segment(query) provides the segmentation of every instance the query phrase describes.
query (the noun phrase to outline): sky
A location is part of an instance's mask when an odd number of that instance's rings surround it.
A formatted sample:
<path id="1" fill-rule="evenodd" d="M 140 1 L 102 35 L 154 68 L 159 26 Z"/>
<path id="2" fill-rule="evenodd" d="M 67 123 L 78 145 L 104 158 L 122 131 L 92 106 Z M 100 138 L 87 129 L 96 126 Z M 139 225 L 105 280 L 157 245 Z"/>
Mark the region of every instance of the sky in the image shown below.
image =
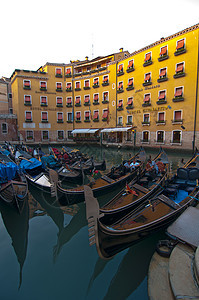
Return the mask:
<path id="1" fill-rule="evenodd" d="M 70 60 L 84 60 L 87 55 L 91 59 L 100 56 L 108 55 L 119 51 L 120 48 L 127 50 L 131 53 L 144 47 L 158 40 L 162 37 L 166 37 L 191 26 L 199 23 L 199 0 L 125 0 L 121 1 L 111 0 L 102 0 L 98 1 L 88 0 L 75 0 L 77 1 L 61 0 L 52 1 L 46 0 L 11 0 L 1 2 L 0 33 L 1 40 L 0 47 L 0 76 L 10 77 L 15 69 L 36 70 L 47 62 L 56 63 L 70 63 Z"/>

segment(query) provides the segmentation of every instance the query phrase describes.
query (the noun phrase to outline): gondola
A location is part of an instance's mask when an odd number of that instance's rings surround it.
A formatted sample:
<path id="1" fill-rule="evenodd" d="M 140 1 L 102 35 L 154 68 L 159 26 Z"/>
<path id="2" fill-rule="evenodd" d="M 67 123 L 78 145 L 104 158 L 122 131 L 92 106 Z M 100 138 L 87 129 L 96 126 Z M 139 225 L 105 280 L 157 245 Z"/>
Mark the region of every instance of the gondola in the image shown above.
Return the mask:
<path id="1" fill-rule="evenodd" d="M 17 165 L 12 160 L 9 156 L 2 153 L 0 153 L 0 198 L 8 205 L 12 207 L 18 211 L 20 214 L 22 211 L 24 206 L 24 202 L 26 201 L 28 190 L 28 184 L 26 178 Z"/>
<path id="2" fill-rule="evenodd" d="M 129 211 L 131 211 L 135 207 L 159 190 L 163 189 L 165 182 L 167 178 L 169 161 L 167 156 L 164 150 L 161 147 L 159 152 L 153 160 L 158 168 L 157 171 L 153 168 L 149 171 L 146 166 L 141 174 L 139 178 L 135 178 L 111 200 L 100 208 L 100 212 L 105 214 L 110 223 L 115 218 L 121 217 Z"/>
<path id="3" fill-rule="evenodd" d="M 197 152 L 194 157 L 182 168 L 178 169 L 176 174 L 172 179 L 168 179 L 166 188 L 160 193 L 155 194 L 151 198 L 146 200 L 130 212 L 121 218 L 111 223 L 107 221 L 107 218 L 104 218 L 104 214 L 100 213 L 99 205 L 97 199 L 93 197 L 93 192 L 88 186 L 84 186 L 88 224 L 89 228 L 90 241 L 90 245 L 96 243 L 97 250 L 100 257 L 104 259 L 109 259 L 121 251 L 129 247 L 157 231 L 167 227 L 189 206 L 193 206 L 197 203 L 199 196 L 199 189 L 198 185 L 199 173 L 199 169 L 197 168 L 199 156 Z"/>
<path id="4" fill-rule="evenodd" d="M 58 174 L 59 178 L 61 181 L 74 182 L 80 182 L 82 179 L 82 174 L 81 170 L 75 170 L 66 164 L 65 165 L 60 162 L 59 161 L 54 155 L 46 155 L 41 157 L 41 162 L 45 165 L 47 170 L 51 169 L 55 170 Z"/>
<path id="5" fill-rule="evenodd" d="M 137 176 L 138 178 L 144 168 L 144 164 L 146 159 L 146 155 L 145 150 L 141 147 L 137 153 L 133 157 L 129 159 L 129 163 L 135 160 L 139 161 L 139 165 L 131 171 L 126 169 L 123 163 L 117 167 L 113 167 L 110 172 L 93 181 L 88 184 L 92 189 L 95 196 L 101 196 L 113 190 L 123 186 L 131 180 Z M 53 179 L 57 187 L 57 193 L 59 201 L 61 205 L 67 205 L 77 203 L 84 201 L 84 187 L 82 186 L 72 189 L 64 189 L 59 182 L 57 177 L 53 170 L 50 170 L 52 181 Z"/>

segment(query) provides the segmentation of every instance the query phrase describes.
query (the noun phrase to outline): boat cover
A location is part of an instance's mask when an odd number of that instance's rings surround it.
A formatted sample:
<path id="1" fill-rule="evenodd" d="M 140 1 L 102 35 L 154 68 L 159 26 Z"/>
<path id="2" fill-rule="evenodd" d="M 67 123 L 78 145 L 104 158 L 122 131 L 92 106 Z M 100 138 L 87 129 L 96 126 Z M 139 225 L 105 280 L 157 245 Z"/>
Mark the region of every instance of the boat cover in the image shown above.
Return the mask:
<path id="1" fill-rule="evenodd" d="M 49 156 L 45 156 L 41 157 L 42 164 L 43 162 L 44 164 L 45 165 L 49 167 L 52 168 L 56 166 L 58 162 L 57 161 L 53 155 L 47 155 Z"/>
<path id="2" fill-rule="evenodd" d="M 0 163 L 0 183 L 4 183 L 15 178 L 16 173 L 19 169 L 19 167 L 13 162 L 8 162 L 6 163 Z"/>
<path id="3" fill-rule="evenodd" d="M 22 159 L 19 165 L 19 167 L 22 171 L 35 169 L 36 168 L 42 165 L 42 161 L 41 163 L 38 159 L 34 158 L 29 159 L 31 160 L 26 160 Z"/>

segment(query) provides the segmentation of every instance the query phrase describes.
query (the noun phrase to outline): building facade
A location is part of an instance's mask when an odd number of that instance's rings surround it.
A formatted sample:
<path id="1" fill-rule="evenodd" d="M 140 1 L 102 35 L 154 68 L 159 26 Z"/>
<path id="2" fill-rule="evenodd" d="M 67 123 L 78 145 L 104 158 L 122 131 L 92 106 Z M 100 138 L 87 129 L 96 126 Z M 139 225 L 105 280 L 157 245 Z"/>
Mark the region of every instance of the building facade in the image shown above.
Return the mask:
<path id="1" fill-rule="evenodd" d="M 17 115 L 13 115 L 12 103 L 11 82 L 9 78 L 2 77 L 0 80 L 0 141 L 16 141 L 18 137 L 17 126 Z"/>
<path id="2" fill-rule="evenodd" d="M 199 145 L 198 102 L 199 44 L 199 24 L 193 26 L 166 38 L 162 38 L 158 41 L 140 50 L 130 54 L 121 48 L 120 52 L 104 57 L 98 57 L 91 60 L 87 58 L 83 61 L 72 61 L 68 64 L 61 64 L 47 63 L 36 71 L 16 70 L 11 77 L 13 100 L 13 111 L 18 115 L 18 129 L 22 140 L 29 142 L 61 142 L 72 141 L 79 142 L 84 141 L 115 145 L 160 147 L 160 145 L 169 148 L 193 149 Z"/>

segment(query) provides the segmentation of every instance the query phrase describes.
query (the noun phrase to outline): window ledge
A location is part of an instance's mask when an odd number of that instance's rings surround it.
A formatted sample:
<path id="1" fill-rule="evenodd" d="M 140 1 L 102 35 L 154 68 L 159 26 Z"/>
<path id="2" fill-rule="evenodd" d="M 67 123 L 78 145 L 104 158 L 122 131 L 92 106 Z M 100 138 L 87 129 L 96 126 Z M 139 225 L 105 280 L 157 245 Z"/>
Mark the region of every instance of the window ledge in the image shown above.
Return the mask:
<path id="1" fill-rule="evenodd" d="M 66 107 L 72 107 L 72 104 L 66 104 Z"/>
<path id="2" fill-rule="evenodd" d="M 72 92 L 72 91 L 71 87 L 70 89 L 66 89 L 66 92 Z"/>
<path id="3" fill-rule="evenodd" d="M 157 126 L 162 125 L 166 125 L 166 121 L 157 121 L 156 124 Z"/>
<path id="4" fill-rule="evenodd" d="M 147 86 L 152 85 L 152 82 L 150 80 L 149 82 L 145 82 L 144 81 L 143 86 Z"/>
<path id="5" fill-rule="evenodd" d="M 155 103 L 158 105 L 166 104 L 167 102 L 167 100 L 159 100 Z"/>
<path id="6" fill-rule="evenodd" d="M 177 97 L 175 98 L 173 98 L 173 102 L 177 102 L 184 101 L 184 97 L 178 97 L 180 98 Z"/>
<path id="7" fill-rule="evenodd" d="M 75 88 L 75 91 L 81 91 L 81 88 Z"/>
<path id="8" fill-rule="evenodd" d="M 149 126 L 150 124 L 150 122 L 142 122 L 142 126 Z"/>
<path id="9" fill-rule="evenodd" d="M 134 71 L 135 70 L 134 67 L 130 67 L 132 68 L 127 68 L 126 72 L 129 73 Z"/>
<path id="10" fill-rule="evenodd" d="M 56 74 L 55 77 L 60 78 L 62 78 L 62 75 L 60 74 Z"/>
<path id="11" fill-rule="evenodd" d="M 99 104 L 99 100 L 98 102 L 93 102 L 93 105 L 98 105 Z"/>
<path id="12" fill-rule="evenodd" d="M 183 124 L 183 120 L 172 120 L 172 125 L 178 125 L 181 124 L 179 125 Z"/>
<path id="13" fill-rule="evenodd" d="M 178 50 L 173 54 L 176 56 L 186 53 L 186 49 L 180 49 L 182 50 Z"/>
<path id="14" fill-rule="evenodd" d="M 89 87 L 83 87 L 84 90 L 89 90 L 91 88 Z"/>
<path id="15" fill-rule="evenodd" d="M 120 71 L 122 72 L 118 72 L 117 75 L 118 76 L 124 75 L 124 71 Z"/>
<path id="16" fill-rule="evenodd" d="M 105 104 L 109 103 L 109 101 L 107 100 L 103 100 L 102 103 Z"/>
<path id="17" fill-rule="evenodd" d="M 99 86 L 99 84 L 95 84 L 97 85 L 93 85 L 93 88 L 98 88 Z"/>
<path id="18" fill-rule="evenodd" d="M 152 60 L 148 61 L 143 64 L 143 68 L 144 67 L 148 66 L 152 64 Z"/>
<path id="19" fill-rule="evenodd" d="M 143 103 L 142 106 L 144 107 L 151 106 L 151 103 Z"/>
<path id="20" fill-rule="evenodd" d="M 67 120 L 67 123 L 73 123 L 73 121 L 71 120 Z"/>
<path id="21" fill-rule="evenodd" d="M 169 56 L 167 55 L 162 55 L 164 56 L 160 56 L 158 59 L 159 63 L 161 61 L 163 61 L 169 58 Z"/>
<path id="22" fill-rule="evenodd" d="M 40 88 L 41 91 L 47 91 L 47 88 Z"/>
<path id="23" fill-rule="evenodd" d="M 24 103 L 25 106 L 32 106 L 32 103 Z"/>
<path id="24" fill-rule="evenodd" d="M 93 119 L 93 122 L 99 122 L 99 119 Z"/>
<path id="25" fill-rule="evenodd" d="M 75 104 L 75 107 L 80 107 L 82 105 L 80 104 Z"/>
<path id="26" fill-rule="evenodd" d="M 133 104 L 132 106 L 126 106 L 126 109 L 133 109 L 134 108 Z"/>
<path id="27" fill-rule="evenodd" d="M 91 121 L 89 120 L 84 120 L 85 123 L 89 123 Z"/>
<path id="28" fill-rule="evenodd" d="M 90 106 L 90 103 L 84 103 L 84 106 Z"/>
<path id="29" fill-rule="evenodd" d="M 62 92 L 64 90 L 60 89 L 56 89 L 57 92 Z"/>
<path id="30" fill-rule="evenodd" d="M 81 123 L 81 120 L 75 120 L 76 123 Z"/>
<path id="31" fill-rule="evenodd" d="M 178 78 L 186 76 L 185 75 L 185 73 L 183 72 L 179 73 L 177 73 L 173 75 L 173 78 Z"/>
<path id="32" fill-rule="evenodd" d="M 109 82 L 106 82 L 102 83 L 102 86 L 108 86 L 109 84 Z"/>
<path id="33" fill-rule="evenodd" d="M 166 81 L 168 81 L 168 78 L 166 77 L 162 77 L 164 78 L 158 78 L 157 81 L 159 83 Z"/>
<path id="34" fill-rule="evenodd" d="M 135 89 L 134 88 L 134 86 L 129 86 L 125 89 L 128 91 Z"/>
<path id="35" fill-rule="evenodd" d="M 121 93 L 125 91 L 123 89 L 119 89 L 118 88 L 117 93 Z"/>

